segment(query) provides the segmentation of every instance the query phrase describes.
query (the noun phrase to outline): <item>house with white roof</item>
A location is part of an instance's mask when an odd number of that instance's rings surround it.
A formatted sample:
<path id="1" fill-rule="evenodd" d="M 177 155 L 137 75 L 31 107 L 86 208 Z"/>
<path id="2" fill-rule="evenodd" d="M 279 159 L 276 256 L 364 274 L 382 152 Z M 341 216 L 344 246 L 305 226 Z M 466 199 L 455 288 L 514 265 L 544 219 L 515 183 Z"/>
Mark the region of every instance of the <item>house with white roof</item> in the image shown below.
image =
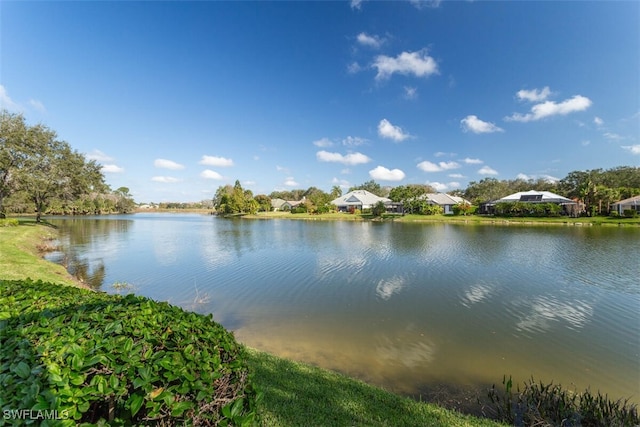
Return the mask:
<path id="1" fill-rule="evenodd" d="M 530 191 L 517 192 L 499 199 L 491 201 L 481 204 L 480 209 L 480 213 L 493 213 L 497 203 L 512 203 L 517 202 L 537 204 L 546 203 L 551 203 L 561 205 L 567 214 L 576 215 L 578 208 L 578 202 L 548 191 L 528 190 Z"/>
<path id="2" fill-rule="evenodd" d="M 275 211 L 286 211 L 291 210 L 299 205 L 304 202 L 305 198 L 303 196 L 303 199 L 298 201 L 288 201 L 283 199 L 277 198 L 272 199 L 271 202 L 272 209 Z"/>
<path id="3" fill-rule="evenodd" d="M 347 212 L 353 209 L 357 209 L 361 210 L 365 209 L 369 209 L 381 201 L 386 205 L 390 205 L 392 203 L 390 199 L 378 196 L 366 190 L 353 190 L 331 201 L 330 203 L 336 206 L 338 211 Z"/>
<path id="4" fill-rule="evenodd" d="M 441 206 L 443 209 L 443 213 L 447 215 L 454 214 L 453 207 L 459 204 L 466 204 L 471 205 L 471 202 L 468 201 L 461 197 L 455 196 L 450 195 L 445 193 L 428 193 L 421 197 L 426 199 L 428 204 Z"/>
<path id="5" fill-rule="evenodd" d="M 616 211 L 620 216 L 624 215 L 624 210 L 635 210 L 640 215 L 640 195 L 625 199 L 621 200 L 611 205 L 612 211 Z"/>

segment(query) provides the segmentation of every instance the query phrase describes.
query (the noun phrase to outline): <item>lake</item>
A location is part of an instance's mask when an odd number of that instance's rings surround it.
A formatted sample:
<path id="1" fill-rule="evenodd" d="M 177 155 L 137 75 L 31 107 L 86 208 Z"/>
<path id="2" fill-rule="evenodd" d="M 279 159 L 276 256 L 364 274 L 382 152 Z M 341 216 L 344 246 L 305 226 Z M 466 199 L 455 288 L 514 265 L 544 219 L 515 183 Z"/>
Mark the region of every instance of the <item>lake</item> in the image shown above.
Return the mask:
<path id="1" fill-rule="evenodd" d="M 336 370 L 398 393 L 435 400 L 457 400 L 461 407 L 474 391 L 501 383 L 504 373 L 520 383 L 530 378 L 557 383 L 569 388 L 599 390 L 617 398 L 640 402 L 640 227 L 484 225 L 435 223 L 413 224 L 369 222 L 226 219 L 196 214 L 153 214 L 49 219 L 60 227 L 62 251 L 49 255 L 95 288 L 110 293 L 132 292 L 213 316 L 244 344 L 282 356 Z M 113 283 L 126 283 L 130 290 L 113 287 Z"/>

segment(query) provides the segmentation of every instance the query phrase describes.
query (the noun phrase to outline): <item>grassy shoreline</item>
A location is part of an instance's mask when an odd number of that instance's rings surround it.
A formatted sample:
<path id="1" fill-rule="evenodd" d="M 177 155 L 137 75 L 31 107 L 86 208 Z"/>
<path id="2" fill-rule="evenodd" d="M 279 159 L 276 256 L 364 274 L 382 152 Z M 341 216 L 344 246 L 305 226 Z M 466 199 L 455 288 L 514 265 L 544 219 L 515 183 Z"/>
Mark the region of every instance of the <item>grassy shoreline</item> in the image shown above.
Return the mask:
<path id="1" fill-rule="evenodd" d="M 335 221 L 366 221 L 412 223 L 445 223 L 474 225 L 478 224 L 487 225 L 553 225 L 576 226 L 640 226 L 640 217 L 636 218 L 585 217 L 572 218 L 566 217 L 500 217 L 472 215 L 466 216 L 442 215 L 426 215 L 408 214 L 403 216 L 395 214 L 386 214 L 376 219 L 372 215 L 364 214 L 332 213 L 322 214 L 292 214 L 288 212 L 262 212 L 255 214 L 237 215 L 233 216 L 245 219 L 281 219 Z"/>
<path id="2" fill-rule="evenodd" d="M 71 286 L 89 288 L 73 277 L 63 266 L 50 262 L 43 258 L 45 253 L 55 249 L 52 242 L 57 238 L 57 232 L 55 228 L 45 225 L 38 225 L 33 221 L 20 221 L 20 225 L 0 227 L 0 252 L 2 256 L 0 260 L 0 279 L 11 280 L 19 280 L 28 278 L 58 283 Z"/>
<path id="3" fill-rule="evenodd" d="M 255 349 L 247 349 L 249 365 L 254 373 L 254 385 L 264 393 L 264 398 L 258 407 L 262 425 L 272 427 L 283 427 L 304 425 L 320 426 L 366 425 L 371 426 L 496 426 L 503 425 L 494 421 L 462 414 L 431 403 L 419 402 L 331 371 L 281 358 Z M 18 227 L 0 227 L 0 251 L 3 255 L 0 264 L 0 280 L 19 280 L 28 277 L 32 279 L 60 283 L 69 286 L 80 286 L 62 267 L 45 260 L 38 248 L 56 236 L 55 229 L 24 220 Z"/>

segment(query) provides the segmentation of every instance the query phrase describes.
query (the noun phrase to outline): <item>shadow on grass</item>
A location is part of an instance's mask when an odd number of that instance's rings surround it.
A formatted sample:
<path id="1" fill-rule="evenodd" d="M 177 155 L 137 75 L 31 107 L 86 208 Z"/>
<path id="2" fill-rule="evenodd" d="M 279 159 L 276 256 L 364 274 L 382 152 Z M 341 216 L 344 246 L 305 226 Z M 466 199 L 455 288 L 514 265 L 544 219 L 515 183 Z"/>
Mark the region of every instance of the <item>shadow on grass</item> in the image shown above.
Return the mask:
<path id="1" fill-rule="evenodd" d="M 423 403 L 387 392 L 381 389 L 330 371 L 282 359 L 254 350 L 249 350 L 249 364 L 254 374 L 254 383 L 264 394 L 261 414 L 263 425 L 276 426 L 435 426 L 447 425 L 460 426 L 489 426 L 497 424 L 487 419 L 477 419 L 427 403 Z"/>

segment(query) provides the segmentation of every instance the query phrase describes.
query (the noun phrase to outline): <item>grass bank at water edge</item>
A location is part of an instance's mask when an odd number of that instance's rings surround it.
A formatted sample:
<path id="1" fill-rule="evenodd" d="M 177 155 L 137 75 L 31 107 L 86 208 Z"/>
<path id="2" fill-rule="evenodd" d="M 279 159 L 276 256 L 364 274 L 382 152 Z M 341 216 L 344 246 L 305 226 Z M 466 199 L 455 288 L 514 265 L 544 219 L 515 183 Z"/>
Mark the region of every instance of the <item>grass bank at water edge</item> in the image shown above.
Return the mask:
<path id="1" fill-rule="evenodd" d="M 72 277 L 63 266 L 55 264 L 43 259 L 44 253 L 53 249 L 54 242 L 57 237 L 57 230 L 45 224 L 36 224 L 34 220 L 21 220 L 9 219 L 1 221 L 7 225 L 0 227 L 0 279 L 23 279 L 29 277 L 35 279 L 75 286 L 83 286 Z"/>
<path id="2" fill-rule="evenodd" d="M 379 221 L 419 223 L 446 223 L 469 224 L 506 225 L 552 225 L 585 226 L 601 225 L 612 226 L 640 226 L 640 217 L 634 218 L 588 217 L 580 217 L 576 218 L 564 217 L 503 217 L 472 215 L 465 216 L 459 215 L 428 215 L 408 214 L 404 215 L 396 214 L 384 214 L 380 217 L 374 217 L 370 214 L 331 213 L 321 214 L 298 213 L 294 214 L 283 211 L 276 212 L 261 212 L 252 215 L 238 214 L 228 216 L 249 219 L 276 219 L 317 220 L 331 221 L 335 220 L 348 221 Z"/>

